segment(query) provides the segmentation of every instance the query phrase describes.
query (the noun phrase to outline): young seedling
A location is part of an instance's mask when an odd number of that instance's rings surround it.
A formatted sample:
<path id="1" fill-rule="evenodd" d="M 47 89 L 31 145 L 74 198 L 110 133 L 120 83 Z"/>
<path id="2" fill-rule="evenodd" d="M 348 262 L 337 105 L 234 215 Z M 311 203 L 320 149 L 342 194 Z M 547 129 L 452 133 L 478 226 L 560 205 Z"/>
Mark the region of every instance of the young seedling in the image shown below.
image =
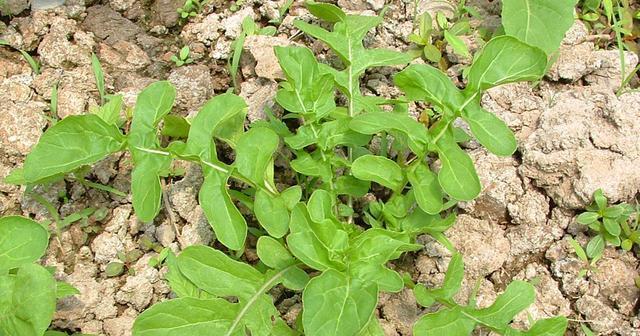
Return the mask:
<path id="1" fill-rule="evenodd" d="M 589 242 L 586 249 L 587 256 L 591 258 L 601 257 L 607 243 L 617 247 L 621 247 L 625 250 L 629 251 L 636 244 L 640 244 L 640 231 L 638 228 L 638 213 L 637 209 L 625 203 L 609 206 L 607 198 L 604 195 L 602 190 L 598 189 L 593 193 L 594 203 L 587 207 L 588 211 L 581 214 L 575 219 L 578 223 L 587 226 L 597 234 Z"/>
<path id="2" fill-rule="evenodd" d="M 179 67 L 183 65 L 192 63 L 193 61 L 190 57 L 190 49 L 188 46 L 184 46 L 179 52 L 178 54 L 171 56 L 171 61 L 173 61 L 176 66 Z"/>
<path id="3" fill-rule="evenodd" d="M 177 11 L 180 15 L 180 19 L 182 22 L 186 21 L 189 17 L 194 17 L 202 11 L 202 7 L 205 5 L 208 0 L 186 0 L 182 7 L 177 9 Z"/>
<path id="4" fill-rule="evenodd" d="M 570 238 L 569 241 L 570 244 L 574 250 L 574 251 L 579 258 L 584 264 L 584 266 L 579 272 L 579 277 L 585 277 L 589 272 L 593 272 L 597 271 L 596 265 L 597 261 L 602 257 L 600 256 L 596 256 L 589 260 L 589 257 L 586 252 L 578 242 L 572 238 Z"/>
<path id="5" fill-rule="evenodd" d="M 237 80 L 237 76 L 241 57 L 245 41 L 248 36 L 255 35 L 273 36 L 276 32 L 276 28 L 272 26 L 268 26 L 261 28 L 253 21 L 252 17 L 248 16 L 243 19 L 242 26 L 242 30 L 240 34 L 232 44 L 232 54 L 228 61 L 229 69 L 232 79 L 232 84 L 236 92 L 239 92 L 239 84 Z"/>

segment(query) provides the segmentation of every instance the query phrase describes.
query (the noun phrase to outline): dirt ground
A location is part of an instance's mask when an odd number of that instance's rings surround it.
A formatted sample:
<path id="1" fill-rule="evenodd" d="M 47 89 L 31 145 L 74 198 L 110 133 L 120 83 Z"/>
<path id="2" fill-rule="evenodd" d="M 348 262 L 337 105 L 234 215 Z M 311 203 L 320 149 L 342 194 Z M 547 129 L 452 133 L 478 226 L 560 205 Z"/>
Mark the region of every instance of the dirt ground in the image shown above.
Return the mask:
<path id="1" fill-rule="evenodd" d="M 537 302 L 516 319 L 516 326 L 528 326 L 528 315 L 536 319 L 563 314 L 571 319 L 569 335 L 581 335 L 578 322 L 584 322 L 601 335 L 640 335 L 640 292 L 634 282 L 640 270 L 637 254 L 608 247 L 596 270 L 581 278 L 578 273 L 584 266 L 567 242 L 573 236 L 584 246 L 589 239 L 584 227 L 575 223 L 575 215 L 589 203 L 592 192 L 601 187 L 612 202 L 633 201 L 640 191 L 640 91 L 615 96 L 621 80 L 618 50 L 598 50 L 584 25 L 577 21 L 564 40 L 558 60 L 543 82 L 502 86 L 488 91 L 482 99 L 484 107 L 496 113 L 514 130 L 520 146 L 514 157 L 501 158 L 488 153 L 473 141 L 464 145 L 475 161 L 484 189 L 477 201 L 460 204 L 458 223 L 445 234 L 464 255 L 466 276 L 461 294 L 467 295 L 479 280 L 479 305 L 489 305 L 513 278 L 536 282 Z M 37 76 L 16 50 L 0 46 L 0 178 L 5 177 L 13 167 L 19 167 L 48 124 L 52 86 L 58 82 L 58 117 L 84 113 L 100 99 L 91 66 L 91 52 L 95 52 L 104 67 L 108 92 L 124 95 L 127 106 L 133 106 L 138 92 L 155 80 L 167 79 L 177 87 L 177 102 L 174 113 L 190 117 L 209 97 L 226 91 L 232 85 L 227 65 L 232 41 L 240 34 L 242 19 L 249 14 L 256 22 L 283 19 L 274 37 L 254 36 L 247 39 L 241 65 L 241 96 L 248 100 L 251 121 L 262 119 L 265 105 L 277 109 L 273 100 L 281 73 L 270 47 L 295 43 L 309 45 L 324 62 L 334 61 L 325 46 L 299 34 L 292 24 L 294 18 L 311 19 L 309 12 L 296 0 L 284 19 L 277 10 L 283 1 L 247 0 L 233 13 L 227 1 L 211 0 L 200 14 L 181 24 L 176 9 L 185 2 L 181 0 L 138 1 L 134 0 L 67 0 L 64 6 L 42 11 L 25 11 L 13 17 L 3 16 L 0 25 L 0 38 L 38 57 L 43 67 Z M 62 330 L 112 336 L 127 336 L 137 315 L 152 304 L 172 296 L 163 278 L 164 271 L 147 265 L 163 246 L 177 251 L 192 244 L 211 244 L 216 240 L 196 200 L 202 177 L 197 166 L 184 165 L 185 174 L 167 182 L 167 194 L 181 233 L 177 236 L 164 211 L 151 225 L 139 222 L 132 211 L 131 199 L 88 188 L 71 180 L 35 189 L 65 216 L 93 206 L 107 215 L 73 223 L 50 247 L 44 263 L 55 268 L 57 277 L 74 285 L 82 293 L 60 302 L 53 325 Z M 413 23 L 414 1 L 389 0 L 385 22 L 366 37 L 367 46 L 406 50 Z M 419 239 L 425 249 L 397 260 L 394 267 L 410 273 L 415 281 L 432 286 L 441 283 L 451 254 L 428 237 Z M 409 289 L 395 295 L 382 294 L 377 314 L 387 335 L 411 335 L 412 324 L 422 312 Z M 50 218 L 48 211 L 20 188 L 0 183 L 0 214 L 22 214 L 40 220 Z M 128 155 L 114 155 L 94 167 L 89 178 L 127 192 L 131 165 Z M 381 68 L 366 73 L 361 90 L 366 94 L 394 97 L 400 93 L 390 81 L 397 68 Z M 301 309 L 300 295 L 285 295 L 276 288 L 273 293 L 286 321 L 293 323 Z M 384 8 L 385 0 L 338 1 L 339 5 L 352 12 L 375 14 Z M 487 21 L 498 21 L 499 1 L 477 0 L 467 2 L 480 8 Z M 194 63 L 177 68 L 169 59 L 184 45 L 189 45 Z M 106 265 L 125 256 L 127 271 L 121 276 L 107 277 Z M 420 0 L 418 12 L 447 9 L 446 4 Z M 466 61 L 451 56 L 450 76 L 457 79 Z M 638 56 L 626 53 L 627 70 L 636 67 Z"/>

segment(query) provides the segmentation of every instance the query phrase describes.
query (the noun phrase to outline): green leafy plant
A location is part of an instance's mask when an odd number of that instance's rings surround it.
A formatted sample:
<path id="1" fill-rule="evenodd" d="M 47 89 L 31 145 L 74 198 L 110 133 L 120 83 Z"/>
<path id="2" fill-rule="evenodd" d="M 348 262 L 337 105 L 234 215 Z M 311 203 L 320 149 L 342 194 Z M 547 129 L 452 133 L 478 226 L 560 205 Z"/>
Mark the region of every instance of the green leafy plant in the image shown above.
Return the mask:
<path id="1" fill-rule="evenodd" d="M 472 7 L 467 5 L 465 0 L 459 2 L 455 5 L 451 4 L 451 10 L 454 15 L 450 20 L 440 11 L 436 13 L 435 27 L 433 18 L 427 11 L 421 14 L 415 13 L 414 33 L 410 34 L 408 39 L 419 47 L 419 54 L 423 55 L 428 61 L 438 64 L 439 68 L 445 70 L 448 66 L 446 60 L 442 58 L 442 53 L 447 44 L 451 46 L 455 54 L 469 59 L 471 55 L 464 41 L 459 37 L 471 33 L 470 19 L 473 17 L 480 17 L 479 13 Z M 418 9 L 417 2 L 414 8 Z"/>
<path id="2" fill-rule="evenodd" d="M 638 26 L 636 20 L 640 20 L 640 10 L 634 8 L 629 0 L 581 0 L 579 4 L 579 17 L 586 25 L 599 34 L 600 38 L 600 44 L 604 47 L 609 47 L 611 41 L 615 41 L 615 46 L 619 52 L 619 57 L 622 77 L 624 77 L 622 82 L 616 93 L 619 95 L 623 93 L 633 78 L 637 76 L 640 66 L 637 67 L 631 71 L 627 72 L 624 52 L 627 50 L 640 54 L 640 46 L 637 41 L 638 31 Z"/>
<path id="3" fill-rule="evenodd" d="M 589 258 L 600 258 L 604 250 L 606 244 L 622 248 L 627 251 L 631 250 L 634 244 L 640 245 L 640 229 L 638 226 L 638 219 L 640 213 L 637 209 L 630 205 L 625 203 L 609 206 L 607 198 L 604 195 L 602 190 L 598 189 L 593 193 L 594 203 L 587 207 L 588 211 L 580 214 L 575 220 L 580 224 L 587 225 L 592 231 L 596 232 L 596 236 L 592 237 L 586 247 L 586 253 Z"/>
<path id="4" fill-rule="evenodd" d="M 64 282 L 56 281 L 48 269 L 36 263 L 44 254 L 47 248 L 49 237 L 47 229 L 38 223 L 26 218 L 18 216 L 8 216 L 0 218 L 0 294 L 3 299 L 0 302 L 0 334 L 7 335 L 41 336 L 45 334 L 51 322 L 56 306 L 56 299 L 78 294 L 77 289 Z"/>
<path id="5" fill-rule="evenodd" d="M 202 11 L 202 7 L 209 1 L 207 0 L 186 0 L 182 7 L 178 8 L 177 11 L 180 15 L 180 19 L 184 22 L 186 20 L 191 17 L 195 17 L 197 15 Z"/>
<path id="6" fill-rule="evenodd" d="M 273 26 L 268 26 L 261 28 L 254 22 L 252 16 L 247 16 L 243 19 L 242 26 L 242 30 L 238 37 L 232 42 L 232 54 L 228 61 L 229 69 L 232 79 L 232 84 L 236 92 L 239 91 L 239 85 L 237 77 L 244 44 L 247 37 L 253 35 L 258 35 L 273 36 L 276 32 L 276 28 Z"/>
<path id="7" fill-rule="evenodd" d="M 429 234 L 448 248 L 455 250 L 443 233 L 456 221 L 451 209 L 458 201 L 474 199 L 482 189 L 472 161 L 459 144 L 471 137 L 453 122 L 460 117 L 469 124 L 472 135 L 492 153 L 509 157 L 516 149 L 516 139 L 505 123 L 479 105 L 482 92 L 494 86 L 518 81 L 539 80 L 547 68 L 551 39 L 560 40 L 568 26 L 526 27 L 517 26 L 507 0 L 502 16 L 507 34 L 490 40 L 476 56 L 469 70 L 466 89 L 460 91 L 441 70 L 425 65 L 411 65 L 396 75 L 393 80 L 406 96 L 391 100 L 362 94 L 359 81 L 368 69 L 384 66 L 405 66 L 413 58 L 393 50 L 364 48 L 364 36 L 384 20 L 381 16 L 348 15 L 333 4 L 307 2 L 310 13 L 334 26 L 330 30 L 300 20 L 293 23 L 298 29 L 328 45 L 342 63 L 334 68 L 319 62 L 309 48 L 295 46 L 274 48 L 285 77 L 275 97 L 285 111 L 284 119 L 293 121 L 293 128 L 273 117 L 244 129 L 247 107 L 242 98 L 230 93 L 214 97 L 204 104 L 193 120 L 173 119 L 172 132 L 165 132 L 176 93 L 170 83 L 162 81 L 151 84 L 139 94 L 128 131 L 124 134 L 117 120 L 106 112 L 67 117 L 48 129 L 12 179 L 28 184 L 46 183 L 78 172 L 115 152 L 129 151 L 132 158 L 131 188 L 133 205 L 138 220 L 152 222 L 162 208 L 163 178 L 169 175 L 173 160 L 186 160 L 199 165 L 205 178 L 199 191 L 199 203 L 216 236 L 220 249 L 204 246 L 190 246 L 176 256 L 166 249 L 151 263 L 168 265 L 167 279 L 177 297 L 155 305 L 139 316 L 134 325 L 134 336 L 215 334 L 220 335 L 382 335 L 377 318 L 372 318 L 380 292 L 401 292 L 406 282 L 387 262 L 423 247 L 415 243 L 416 235 Z M 282 321 L 269 290 L 280 285 L 292 291 L 302 291 L 302 313 L 299 324 L 292 327 Z M 424 100 L 434 112 L 426 125 L 408 116 L 409 103 Z M 247 242 L 255 241 L 259 262 L 253 265 L 242 261 Z M 292 170 L 293 177 L 276 175 L 275 158 L 280 155 Z M 509 322 L 505 313 L 499 321 L 485 320 L 477 322 L 500 331 Z M 234 160 L 230 163 L 219 159 L 216 143 L 224 142 Z M 258 31 L 253 21 L 245 18 L 242 36 Z M 559 13 L 571 12 L 573 4 L 568 3 Z M 536 41 L 536 34 L 545 34 L 550 37 Z M 429 323 L 422 322 L 419 329 L 430 328 Z M 529 290 L 517 282 L 516 289 Z"/>
<path id="8" fill-rule="evenodd" d="M 184 46 L 179 52 L 178 54 L 174 55 L 171 56 L 171 61 L 178 67 L 182 66 L 183 65 L 192 63 L 193 61 L 190 57 L 190 49 L 188 46 Z"/>
<path id="9" fill-rule="evenodd" d="M 535 290 L 533 285 L 527 282 L 517 280 L 509 284 L 502 294 L 498 296 L 493 304 L 485 308 L 476 308 L 475 297 L 475 292 L 469 300 L 469 304 L 463 306 L 456 303 L 454 299 L 461 287 L 464 273 L 464 266 L 461 254 L 454 254 L 451 259 L 442 286 L 436 289 L 428 289 L 422 285 L 416 285 L 413 289 L 417 302 L 424 307 L 430 307 L 437 303 L 440 308 L 436 311 L 423 316 L 414 324 L 413 334 L 417 336 L 454 335 L 469 335 L 479 325 L 498 334 L 514 336 L 542 336 L 563 335 L 567 327 L 568 321 L 565 317 L 556 317 L 538 320 L 526 331 L 516 330 L 509 325 L 516 315 L 535 302 Z"/>
<path id="10" fill-rule="evenodd" d="M 597 255 L 590 259 L 586 252 L 583 248 L 577 241 L 570 237 L 569 242 L 570 244 L 574 250 L 574 251 L 579 258 L 584 264 L 584 266 L 579 272 L 579 277 L 584 277 L 590 272 L 594 272 L 598 270 L 595 265 L 602 255 Z"/>

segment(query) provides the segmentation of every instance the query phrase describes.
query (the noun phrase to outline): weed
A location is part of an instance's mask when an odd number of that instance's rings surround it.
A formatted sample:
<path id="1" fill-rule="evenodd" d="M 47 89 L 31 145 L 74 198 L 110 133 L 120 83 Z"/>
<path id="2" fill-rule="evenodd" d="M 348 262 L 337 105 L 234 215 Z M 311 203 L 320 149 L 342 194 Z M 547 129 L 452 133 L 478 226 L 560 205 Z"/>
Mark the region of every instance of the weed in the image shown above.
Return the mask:
<path id="1" fill-rule="evenodd" d="M 588 211 L 580 214 L 576 219 L 578 223 L 589 227 L 592 231 L 596 232 L 596 236 L 592 237 L 586 248 L 586 253 L 589 258 L 600 258 L 604 250 L 606 244 L 622 248 L 627 251 L 631 250 L 634 244 L 640 245 L 640 231 L 639 222 L 640 212 L 638 208 L 625 203 L 609 206 L 607 198 L 604 195 L 602 190 L 598 189 L 593 193 L 594 201 L 587 209 Z"/>
<path id="2" fill-rule="evenodd" d="M 590 272 L 594 272 L 598 269 L 594 266 L 601 257 L 601 255 L 596 256 L 589 260 L 590 259 L 587 253 L 579 243 L 572 238 L 570 238 L 569 241 L 570 244 L 574 250 L 574 251 L 579 258 L 584 264 L 584 266 L 579 272 L 579 277 L 584 277 Z"/>
<path id="3" fill-rule="evenodd" d="M 304 335 L 381 335 L 381 328 L 373 317 L 379 292 L 400 292 L 409 282 L 387 264 L 407 252 L 422 249 L 415 237 L 427 233 L 453 251 L 454 247 L 443 234 L 456 221 L 452 208 L 459 201 L 473 200 L 482 189 L 471 158 L 458 144 L 474 137 L 493 154 L 510 157 L 517 148 L 515 137 L 503 121 L 480 106 L 481 93 L 494 86 L 521 81 L 539 80 L 545 72 L 549 58 L 572 23 L 573 1 L 541 0 L 541 5 L 527 11 L 518 0 L 505 0 L 502 14 L 506 35 L 493 38 L 476 54 L 468 72 L 466 89 L 460 91 L 441 70 L 425 65 L 411 65 L 397 74 L 393 80 L 406 96 L 391 100 L 362 94 L 359 80 L 369 68 L 407 65 L 413 57 L 393 50 L 364 48 L 364 36 L 384 20 L 381 16 L 348 15 L 333 4 L 307 2 L 310 13 L 334 26 L 331 30 L 302 21 L 293 22 L 296 28 L 328 45 L 342 63 L 335 68 L 319 62 L 309 48 L 295 46 L 274 48 L 285 77 L 275 98 L 285 111 L 284 119 L 296 119 L 300 125 L 293 130 L 274 117 L 245 129 L 247 105 L 239 96 L 229 93 L 210 98 L 191 121 L 173 119 L 170 133 L 163 130 L 177 93 L 167 81 L 155 82 L 139 93 L 128 132 L 124 133 L 112 113 L 69 116 L 48 129 L 26 159 L 24 167 L 11 175 L 10 181 L 31 184 L 47 183 L 78 172 L 116 152 L 129 151 L 132 158 L 131 188 L 133 208 L 139 221 L 152 222 L 162 207 L 164 178 L 169 175 L 173 160 L 185 160 L 201 165 L 204 180 L 199 191 L 199 203 L 223 250 L 205 246 L 188 246 L 178 256 L 149 242 L 143 247 L 163 254 L 151 263 L 168 265 L 167 279 L 177 298 L 156 304 L 138 316 L 132 335 L 199 334 L 204 326 L 209 334 L 224 335 Z M 490 308 L 461 307 L 449 300 L 459 287 L 462 263 L 459 255 L 448 272 L 449 288 L 421 293 L 449 306 L 435 314 L 424 315 L 415 327 L 415 335 L 432 335 L 454 319 L 460 335 L 468 334 L 478 325 L 509 335 L 539 335 L 540 328 L 548 331 L 546 335 L 562 335 L 568 321 L 562 317 L 539 321 L 526 333 L 507 327 L 512 318 L 533 301 L 533 286 L 524 282 L 513 282 Z M 290 290 L 303 292 L 301 323 L 291 328 L 281 317 L 268 292 L 279 284 Z M 297 183 L 286 187 L 275 176 L 275 155 L 287 157 Z M 423 124 L 408 116 L 408 105 L 423 100 L 433 112 Z M 253 266 L 242 261 L 248 234 L 256 237 L 259 263 Z M 243 21 L 243 33 L 233 47 L 241 52 L 244 37 L 261 31 L 250 18 Z M 220 161 L 214 139 L 226 143 L 234 153 L 233 164 Z M 544 17 L 550 11 L 552 24 L 535 20 L 523 27 L 527 17 Z M 248 222 L 236 203 L 244 204 L 258 222 Z M 471 135 L 455 125 L 459 117 L 470 125 Z M 237 69 L 237 51 L 230 63 L 234 74 Z M 374 195 L 372 200 L 358 205 L 366 194 Z M 438 171 L 431 170 L 436 160 L 441 163 Z M 158 134 L 168 134 L 172 139 L 159 139 Z M 371 143 L 387 143 L 381 149 Z M 340 96 L 344 106 L 335 104 Z"/>
<path id="4" fill-rule="evenodd" d="M 202 7 L 205 5 L 208 0 L 186 0 L 182 7 L 177 9 L 180 16 L 180 20 L 183 22 L 189 18 L 194 17 L 202 11 Z"/>
<path id="5" fill-rule="evenodd" d="M 260 35 L 273 36 L 276 32 L 275 27 L 271 26 L 260 28 L 257 25 L 249 15 L 243 19 L 242 26 L 242 30 L 240 34 L 232 44 L 232 54 L 228 61 L 230 74 L 232 79 L 232 85 L 237 93 L 239 90 L 239 84 L 237 80 L 237 76 L 241 57 L 245 41 L 248 36 L 255 35 Z"/>
<path id="6" fill-rule="evenodd" d="M 27 62 L 31 68 L 34 74 L 38 75 L 39 73 L 40 75 L 40 66 L 39 62 L 30 55 L 30 54 L 23 50 L 16 48 L 14 48 L 16 50 L 21 53 L 23 57 Z M 6 41 L 4 40 L 0 40 L 0 46 L 7 46 L 13 48 L 10 44 Z"/>
<path id="7" fill-rule="evenodd" d="M 179 52 L 178 54 L 171 56 L 171 61 L 178 67 L 182 66 L 183 65 L 192 63 L 193 61 L 190 57 L 190 49 L 188 46 L 184 46 Z"/>

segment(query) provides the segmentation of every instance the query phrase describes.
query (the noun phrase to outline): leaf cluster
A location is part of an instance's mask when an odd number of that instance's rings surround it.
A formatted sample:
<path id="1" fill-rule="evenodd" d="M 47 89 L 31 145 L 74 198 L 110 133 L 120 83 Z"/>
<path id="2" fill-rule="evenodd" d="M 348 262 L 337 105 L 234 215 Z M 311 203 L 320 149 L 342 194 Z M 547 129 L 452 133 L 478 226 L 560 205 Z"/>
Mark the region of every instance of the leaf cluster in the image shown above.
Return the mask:
<path id="1" fill-rule="evenodd" d="M 592 259 L 600 259 L 603 253 L 606 244 L 621 248 L 627 251 L 631 250 L 634 245 L 640 245 L 640 227 L 638 227 L 640 212 L 637 208 L 625 203 L 610 206 L 607 199 L 604 195 L 602 189 L 598 189 L 593 193 L 594 202 L 588 206 L 586 211 L 577 216 L 576 221 L 580 224 L 588 226 L 596 235 L 590 239 L 586 247 L 586 256 Z"/>
<path id="2" fill-rule="evenodd" d="M 0 219 L 0 298 L 0 335 L 43 336 L 48 329 L 55 311 L 57 299 L 77 294 L 78 290 L 67 283 L 55 280 L 50 270 L 36 263 L 44 254 L 48 245 L 49 235 L 47 229 L 36 222 L 27 218 L 19 216 L 5 216 Z"/>
<path id="3" fill-rule="evenodd" d="M 178 54 L 174 55 L 171 56 L 171 61 L 178 67 L 182 66 L 183 65 L 192 63 L 193 61 L 190 57 L 190 49 L 188 46 L 184 46 L 179 52 Z"/>
<path id="4" fill-rule="evenodd" d="M 27 184 L 45 183 L 76 173 L 116 152 L 128 151 L 132 157 L 131 189 L 133 206 L 139 221 L 152 222 L 162 209 L 163 178 L 170 174 L 173 160 L 189 161 L 200 166 L 205 177 L 199 191 L 199 203 L 220 244 L 233 253 L 233 258 L 221 250 L 205 246 L 190 246 L 176 256 L 166 250 L 153 262 L 157 266 L 163 261 L 169 268 L 168 280 L 177 298 L 154 305 L 136 320 L 133 335 L 312 335 L 383 335 L 374 314 L 379 292 L 400 292 L 406 283 L 388 264 L 406 252 L 420 249 L 415 236 L 428 233 L 451 250 L 455 250 L 443 233 L 456 221 L 450 209 L 459 201 L 473 200 L 482 189 L 472 160 L 459 144 L 474 137 L 493 154 L 508 156 L 516 151 L 516 139 L 504 122 L 480 106 L 481 93 L 492 87 L 512 82 L 539 80 L 547 68 L 551 45 L 565 31 L 555 27 L 544 27 L 545 40 L 520 24 L 522 12 L 513 13 L 513 1 L 505 1 L 503 20 L 507 34 L 490 40 L 474 58 L 464 90 L 458 89 L 442 71 L 427 65 L 410 65 L 393 78 L 405 96 L 393 100 L 362 94 L 359 81 L 368 69 L 384 66 L 404 66 L 413 59 L 407 54 L 392 50 L 364 47 L 364 37 L 384 20 L 381 16 L 348 15 L 334 4 L 307 2 L 309 12 L 331 25 L 331 29 L 299 20 L 293 24 L 307 35 L 324 42 L 341 61 L 335 68 L 318 61 L 310 49 L 296 46 L 274 48 L 286 80 L 282 81 L 274 99 L 286 111 L 281 120 L 273 117 L 245 128 L 247 106 L 243 99 L 229 92 L 207 100 L 192 120 L 169 115 L 177 92 L 166 80 L 149 85 L 138 96 L 130 121 L 119 121 L 120 108 L 102 108 L 119 100 L 114 97 L 94 113 L 67 117 L 49 128 L 11 180 Z M 499 319 L 468 320 L 465 314 L 482 314 L 470 307 L 456 308 L 466 332 L 481 324 L 512 336 L 521 334 L 504 326 L 532 299 L 527 295 L 516 308 L 500 302 L 509 301 L 513 291 L 531 292 L 518 282 L 496 303 Z M 291 290 L 303 292 L 301 322 L 293 328 L 283 322 L 268 291 L 279 284 Z M 424 124 L 409 116 L 409 105 L 424 101 L 434 111 Z M 240 261 L 250 234 L 256 237 L 259 262 L 253 265 Z M 281 157 L 292 170 L 296 183 L 276 178 L 275 157 Z M 222 143 L 232 151 L 233 163 L 218 158 L 218 145 Z M 244 21 L 242 36 L 258 31 L 251 19 Z M 467 123 L 471 134 L 457 125 L 457 118 Z M 431 326 L 428 318 L 416 330 Z"/>

